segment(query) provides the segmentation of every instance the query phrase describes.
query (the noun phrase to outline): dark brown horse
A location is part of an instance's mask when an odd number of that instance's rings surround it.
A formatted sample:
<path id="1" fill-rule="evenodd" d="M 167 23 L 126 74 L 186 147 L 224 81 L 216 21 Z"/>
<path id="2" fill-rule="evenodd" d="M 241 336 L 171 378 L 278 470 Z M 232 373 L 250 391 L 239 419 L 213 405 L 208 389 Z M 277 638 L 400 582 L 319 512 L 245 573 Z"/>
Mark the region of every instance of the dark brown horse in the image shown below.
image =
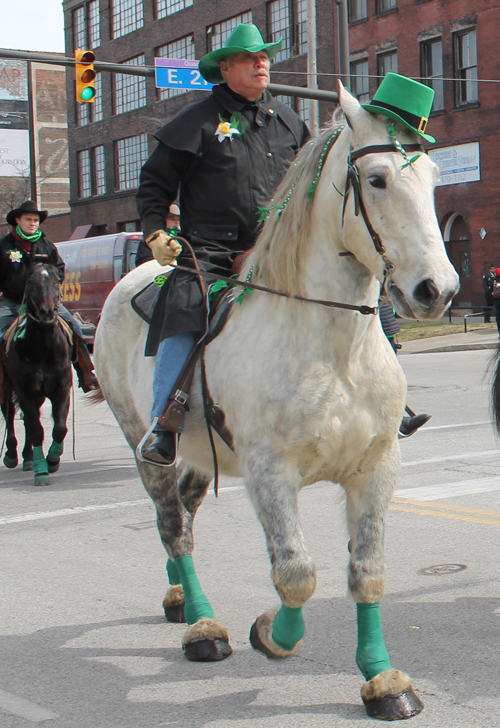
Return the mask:
<path id="1" fill-rule="evenodd" d="M 72 379 L 71 361 L 72 351 L 72 336 L 70 328 L 57 314 L 60 297 L 59 277 L 56 267 L 45 259 L 41 262 L 35 262 L 31 269 L 26 285 L 24 301 L 13 329 L 7 331 L 4 354 L 5 376 L 4 380 L 2 409 L 7 425 L 6 452 L 3 463 L 10 469 L 18 465 L 17 444 L 14 427 L 15 401 L 23 413 L 26 438 L 23 454 L 23 470 L 35 470 L 34 485 L 50 484 L 49 473 L 58 470 L 67 428 L 66 423 L 68 414 Z M 54 424 L 52 435 L 52 443 L 45 458 L 43 454 L 44 431 L 40 419 L 40 410 L 46 398 L 51 401 Z"/>

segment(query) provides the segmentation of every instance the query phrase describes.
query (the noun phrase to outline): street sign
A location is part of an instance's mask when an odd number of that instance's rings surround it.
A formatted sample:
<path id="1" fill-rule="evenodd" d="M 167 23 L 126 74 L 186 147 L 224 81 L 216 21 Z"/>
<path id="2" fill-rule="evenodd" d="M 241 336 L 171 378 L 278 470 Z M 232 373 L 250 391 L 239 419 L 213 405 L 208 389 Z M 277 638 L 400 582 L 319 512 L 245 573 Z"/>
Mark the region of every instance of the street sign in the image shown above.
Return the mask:
<path id="1" fill-rule="evenodd" d="M 199 61 L 191 60 L 159 58 L 155 58 L 155 75 L 157 88 L 172 88 L 188 90 L 201 90 L 210 91 L 213 85 L 205 80 L 201 75 L 198 69 Z"/>

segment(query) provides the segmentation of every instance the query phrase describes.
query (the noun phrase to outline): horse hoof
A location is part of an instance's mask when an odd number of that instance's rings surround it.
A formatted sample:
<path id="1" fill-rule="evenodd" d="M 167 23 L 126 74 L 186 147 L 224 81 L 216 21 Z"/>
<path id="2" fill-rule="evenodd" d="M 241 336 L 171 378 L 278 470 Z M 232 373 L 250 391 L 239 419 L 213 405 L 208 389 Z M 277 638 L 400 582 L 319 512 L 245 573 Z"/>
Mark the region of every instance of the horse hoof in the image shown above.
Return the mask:
<path id="1" fill-rule="evenodd" d="M 364 701 L 365 708 L 369 717 L 381 720 L 391 721 L 408 719 L 420 713 L 423 709 L 424 705 L 411 687 L 410 689 L 398 695 L 391 695 L 384 698 Z"/>
<path id="2" fill-rule="evenodd" d="M 6 454 L 3 459 L 4 466 L 10 469 L 17 467 L 18 463 L 18 458 L 11 458 Z"/>
<path id="3" fill-rule="evenodd" d="M 227 641 L 222 639 L 204 640 L 188 644 L 183 646 L 183 650 L 186 658 L 190 661 L 200 661 L 205 662 L 220 661 L 225 659 L 231 655 L 233 651 L 231 647 Z"/>
<path id="4" fill-rule="evenodd" d="M 54 473 L 59 470 L 60 464 L 60 460 L 56 461 L 52 461 L 47 458 L 48 472 L 50 473 Z"/>
<path id="5" fill-rule="evenodd" d="M 174 585 L 169 588 L 163 602 L 163 607 L 166 619 L 170 622 L 182 623 L 186 623 L 185 614 L 185 601 L 183 589 L 181 585 Z"/>
<path id="6" fill-rule="evenodd" d="M 369 717 L 387 721 L 408 719 L 420 713 L 424 706 L 419 697 L 415 694 L 408 676 L 400 671 L 391 669 L 384 671 L 362 686 L 361 693 L 362 699 Z"/>
<path id="7" fill-rule="evenodd" d="M 261 652 L 271 659 L 283 659 L 292 656 L 299 648 L 302 644 L 303 640 L 299 640 L 293 649 L 289 651 L 281 648 L 272 640 L 272 625 L 277 612 L 266 612 L 257 618 L 252 626 L 249 637 L 251 645 L 254 649 Z"/>
<path id="8" fill-rule="evenodd" d="M 34 461 L 32 460 L 24 460 L 23 463 L 23 471 L 33 471 L 34 465 Z"/>
<path id="9" fill-rule="evenodd" d="M 217 620 L 209 618 L 203 618 L 194 623 L 189 626 L 182 640 L 182 648 L 187 659 L 191 661 L 218 661 L 228 658 L 232 653 L 232 649 L 229 644 L 229 636 L 227 631 L 223 625 Z"/>
<path id="10" fill-rule="evenodd" d="M 34 486 L 50 485 L 51 481 L 48 473 L 36 473 L 34 479 Z"/>
<path id="11" fill-rule="evenodd" d="M 186 623 L 184 605 L 173 605 L 175 606 L 165 607 L 164 611 L 167 621 L 175 623 Z"/>

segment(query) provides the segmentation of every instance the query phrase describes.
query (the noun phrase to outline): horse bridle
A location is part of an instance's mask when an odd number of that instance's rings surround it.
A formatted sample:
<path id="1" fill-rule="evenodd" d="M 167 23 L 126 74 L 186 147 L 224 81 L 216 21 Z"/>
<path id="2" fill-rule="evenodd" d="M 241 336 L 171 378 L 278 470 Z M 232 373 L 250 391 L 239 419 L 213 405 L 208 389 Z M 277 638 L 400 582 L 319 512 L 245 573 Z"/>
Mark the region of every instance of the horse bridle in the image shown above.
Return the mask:
<path id="1" fill-rule="evenodd" d="M 372 226 L 362 197 L 359 171 L 356 165 L 356 161 L 363 156 L 374 153 L 395 153 L 399 151 L 392 145 L 373 145 L 350 151 L 348 159 L 348 168 L 344 193 L 344 200 L 342 214 L 342 226 L 344 221 L 347 199 L 352 188 L 354 194 L 355 216 L 361 214 L 376 250 L 381 256 L 384 263 L 384 275 L 380 297 L 384 296 L 386 292 L 386 285 L 394 269 L 394 265 L 388 259 L 385 254 L 385 248 L 379 235 Z M 378 306 L 357 305 L 325 300 L 307 298 L 299 295 L 295 295 L 249 282 L 227 277 L 208 271 L 201 270 L 197 264 L 196 256 L 193 249 L 186 239 L 180 236 L 172 237 L 188 248 L 194 263 L 194 268 L 175 264 L 176 269 L 197 275 L 201 280 L 205 277 L 215 278 L 229 283 L 235 286 L 266 292 L 292 299 L 319 304 L 324 306 L 356 311 L 364 315 L 376 315 L 378 311 Z M 420 144 L 411 144 L 403 147 L 406 152 L 418 151 L 426 153 Z M 338 256 L 355 256 L 351 251 L 341 251 Z"/>
<path id="2" fill-rule="evenodd" d="M 379 235 L 372 226 L 362 197 L 360 176 L 356 161 L 360 158 L 369 154 L 382 153 L 393 153 L 398 151 L 391 143 L 383 145 L 373 145 L 350 151 L 347 162 L 348 167 L 344 193 L 344 200 L 342 212 L 342 228 L 344 224 L 345 212 L 350 191 L 353 190 L 354 198 L 354 213 L 356 217 L 361 213 L 362 218 L 371 237 L 376 251 L 381 256 L 384 263 L 384 275 L 380 297 L 386 295 L 386 286 L 396 266 L 385 256 L 386 250 Z M 418 151 L 426 153 L 420 144 L 410 144 L 402 147 L 406 152 Z M 354 254 L 349 251 L 343 251 L 338 256 L 353 256 Z"/>

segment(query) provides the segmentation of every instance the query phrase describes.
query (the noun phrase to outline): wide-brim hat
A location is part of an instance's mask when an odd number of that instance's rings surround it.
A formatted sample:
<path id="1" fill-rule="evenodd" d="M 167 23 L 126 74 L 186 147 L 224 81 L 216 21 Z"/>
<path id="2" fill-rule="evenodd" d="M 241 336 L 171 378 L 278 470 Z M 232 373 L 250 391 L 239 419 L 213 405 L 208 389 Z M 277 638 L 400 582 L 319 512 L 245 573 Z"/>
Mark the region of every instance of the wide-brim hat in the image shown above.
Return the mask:
<path id="1" fill-rule="evenodd" d="M 432 143 L 436 141 L 434 137 L 425 133 L 434 100 L 435 91 L 430 87 L 399 74 L 388 73 L 384 78 L 371 102 L 367 104 L 362 104 L 363 108 L 371 112 L 384 115 L 402 124 L 422 137 L 427 141 Z"/>
<path id="2" fill-rule="evenodd" d="M 11 226 L 16 226 L 16 218 L 20 217 L 22 214 L 29 213 L 35 213 L 39 215 L 41 225 L 44 222 L 48 215 L 48 210 L 38 210 L 35 202 L 31 200 L 27 200 L 18 208 L 12 210 L 6 215 L 6 219 L 7 223 Z"/>
<path id="3" fill-rule="evenodd" d="M 236 28 L 226 40 L 224 46 L 203 56 L 199 62 L 199 70 L 203 78 L 207 81 L 214 84 L 222 83 L 224 79 L 220 70 L 220 62 L 225 59 L 228 55 L 244 52 L 257 53 L 261 51 L 266 51 L 269 59 L 272 60 L 282 47 L 283 39 L 270 43 L 265 43 L 257 26 L 253 24 L 239 24 Z"/>

